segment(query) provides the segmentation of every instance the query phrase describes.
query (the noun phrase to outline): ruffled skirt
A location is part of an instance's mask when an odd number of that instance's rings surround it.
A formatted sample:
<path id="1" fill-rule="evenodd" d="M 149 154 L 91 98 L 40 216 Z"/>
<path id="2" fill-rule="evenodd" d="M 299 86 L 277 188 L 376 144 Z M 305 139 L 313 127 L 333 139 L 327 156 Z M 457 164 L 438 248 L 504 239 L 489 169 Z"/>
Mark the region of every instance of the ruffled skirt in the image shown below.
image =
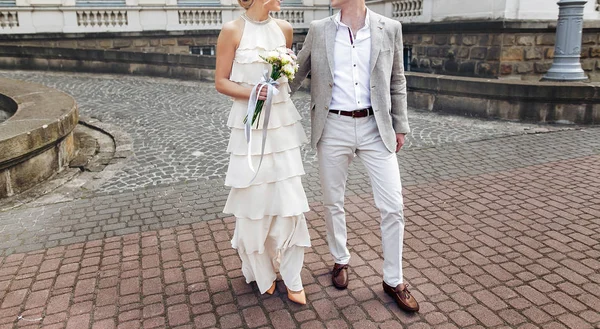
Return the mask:
<path id="1" fill-rule="evenodd" d="M 267 141 L 262 165 L 255 180 L 250 183 L 254 174 L 249 167 L 243 122 L 247 106 L 246 102 L 234 101 L 228 121 L 231 132 L 228 148 L 230 159 L 225 185 L 232 187 L 223 212 L 236 216 L 236 224 L 231 246 L 238 251 L 242 262 L 242 271 L 248 283 L 256 281 L 261 293 L 269 289 L 279 272 L 288 288 L 295 291 L 302 290 L 302 283 L 300 277 L 304 256 L 304 248 L 310 247 L 310 238 L 304 213 L 310 210 L 301 180 L 304 171 L 300 147 L 307 139 L 300 121 L 301 118 L 287 93 L 288 87 L 286 82 L 279 87 L 284 90 L 274 99 L 267 135 Z M 253 129 L 251 156 L 254 168 L 258 168 L 262 141 L 262 129 Z"/>

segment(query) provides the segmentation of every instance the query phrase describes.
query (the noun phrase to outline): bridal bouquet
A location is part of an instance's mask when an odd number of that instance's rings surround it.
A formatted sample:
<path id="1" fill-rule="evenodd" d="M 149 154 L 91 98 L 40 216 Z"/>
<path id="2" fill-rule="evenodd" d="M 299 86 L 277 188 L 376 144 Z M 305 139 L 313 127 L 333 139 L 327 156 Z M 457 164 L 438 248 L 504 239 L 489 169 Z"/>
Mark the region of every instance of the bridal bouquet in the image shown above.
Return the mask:
<path id="1" fill-rule="evenodd" d="M 249 167 L 255 174 L 250 183 L 254 181 L 262 164 L 266 142 L 272 99 L 272 96 L 277 94 L 278 79 L 285 75 L 289 81 L 293 80 L 298 69 L 297 58 L 291 49 L 285 48 L 279 48 L 269 52 L 264 56 L 260 57 L 272 66 L 271 76 L 266 69 L 262 80 L 253 89 L 251 93 L 245 118 L 244 119 L 244 130 L 248 149 L 247 156 Z M 252 161 L 252 153 L 251 149 L 252 143 L 252 135 L 251 126 L 256 122 L 258 127 L 263 109 L 263 105 L 265 105 L 262 136 L 262 147 L 258 167 L 255 171 Z M 265 85 L 267 89 L 267 96 L 266 100 L 258 100 L 258 94 Z"/>
<path id="2" fill-rule="evenodd" d="M 298 69 L 297 58 L 292 49 L 282 47 L 269 52 L 264 56 L 260 56 L 263 60 L 272 65 L 272 70 L 269 77 L 267 72 L 260 83 L 254 88 L 249 101 L 255 103 L 254 111 L 252 114 L 252 119 L 250 125 L 253 125 L 256 121 L 258 129 L 258 122 L 260 118 L 265 101 L 257 99 L 257 94 L 265 85 L 268 89 L 267 106 L 270 107 L 271 97 L 279 92 L 275 87 L 279 84 L 276 81 L 282 76 L 286 76 L 289 81 L 293 80 Z M 249 115 L 244 118 L 244 123 L 247 123 Z"/>

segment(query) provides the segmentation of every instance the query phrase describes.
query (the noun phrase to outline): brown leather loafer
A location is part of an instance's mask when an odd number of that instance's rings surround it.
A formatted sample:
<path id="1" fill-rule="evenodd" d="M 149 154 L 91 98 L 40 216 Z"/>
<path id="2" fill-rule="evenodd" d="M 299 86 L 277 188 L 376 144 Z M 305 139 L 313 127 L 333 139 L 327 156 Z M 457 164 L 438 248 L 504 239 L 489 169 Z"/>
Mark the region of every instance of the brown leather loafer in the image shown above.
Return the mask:
<path id="1" fill-rule="evenodd" d="M 346 289 L 348 285 L 348 266 L 346 263 L 345 265 L 339 264 L 336 263 L 332 271 L 332 282 L 334 286 L 338 289 Z"/>
<path id="2" fill-rule="evenodd" d="M 405 284 L 404 289 L 400 290 L 400 284 L 396 287 L 392 287 L 383 282 L 383 287 L 384 291 L 394 299 L 400 308 L 406 311 L 413 312 L 417 312 L 419 309 L 419 305 L 416 300 L 408 290 L 408 284 Z"/>

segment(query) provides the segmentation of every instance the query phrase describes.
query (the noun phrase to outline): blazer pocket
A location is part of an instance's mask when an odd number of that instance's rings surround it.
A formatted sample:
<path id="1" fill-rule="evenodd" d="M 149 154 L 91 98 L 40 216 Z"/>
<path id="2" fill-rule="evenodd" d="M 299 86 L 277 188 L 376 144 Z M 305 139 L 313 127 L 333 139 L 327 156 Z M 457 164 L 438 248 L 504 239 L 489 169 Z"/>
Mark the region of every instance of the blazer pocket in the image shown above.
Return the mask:
<path id="1" fill-rule="evenodd" d="M 393 57 L 393 49 L 383 49 L 385 50 L 381 50 L 379 54 L 378 59 L 384 59 L 388 60 L 389 59 L 391 60 Z"/>

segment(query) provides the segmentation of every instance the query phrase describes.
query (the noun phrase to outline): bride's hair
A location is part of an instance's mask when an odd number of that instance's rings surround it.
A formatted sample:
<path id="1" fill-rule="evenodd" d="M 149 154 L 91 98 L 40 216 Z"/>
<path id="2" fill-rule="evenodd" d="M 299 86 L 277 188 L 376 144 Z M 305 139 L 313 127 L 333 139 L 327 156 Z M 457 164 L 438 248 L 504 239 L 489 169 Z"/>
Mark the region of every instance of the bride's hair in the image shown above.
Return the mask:
<path id="1" fill-rule="evenodd" d="M 245 9 L 249 9 L 253 4 L 255 0 L 238 0 L 239 5 Z"/>

